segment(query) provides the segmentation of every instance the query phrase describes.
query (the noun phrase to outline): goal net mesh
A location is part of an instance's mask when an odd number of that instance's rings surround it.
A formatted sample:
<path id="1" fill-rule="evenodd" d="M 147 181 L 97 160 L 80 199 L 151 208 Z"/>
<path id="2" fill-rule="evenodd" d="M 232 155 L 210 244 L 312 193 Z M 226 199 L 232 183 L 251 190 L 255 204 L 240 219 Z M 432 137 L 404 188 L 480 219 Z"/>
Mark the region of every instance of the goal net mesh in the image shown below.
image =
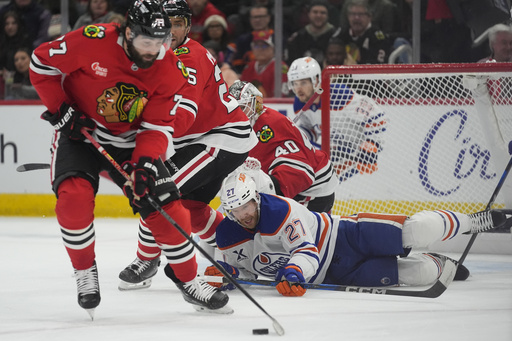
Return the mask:
<path id="1" fill-rule="evenodd" d="M 323 92 L 322 103 L 329 101 L 330 105 L 322 105 L 322 149 L 329 152 L 339 178 L 333 214 L 346 215 L 362 212 L 385 212 L 411 215 L 422 210 L 445 209 L 466 213 L 471 213 L 485 209 L 509 159 L 508 144 L 512 139 L 512 81 L 511 64 L 449 64 L 332 66 L 325 69 L 322 75 L 322 88 L 331 90 Z M 512 191 L 504 186 L 493 207 L 505 207 Z"/>

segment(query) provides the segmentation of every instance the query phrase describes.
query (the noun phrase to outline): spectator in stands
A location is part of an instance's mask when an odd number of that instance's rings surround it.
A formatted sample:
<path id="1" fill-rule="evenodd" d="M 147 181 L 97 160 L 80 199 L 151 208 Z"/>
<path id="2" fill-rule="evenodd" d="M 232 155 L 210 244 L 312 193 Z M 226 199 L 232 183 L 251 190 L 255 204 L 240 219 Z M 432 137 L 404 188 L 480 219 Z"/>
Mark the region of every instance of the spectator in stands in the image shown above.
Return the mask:
<path id="1" fill-rule="evenodd" d="M 199 43 L 203 43 L 203 38 L 202 33 L 204 28 L 204 24 L 207 18 L 212 15 L 216 14 L 226 19 L 226 16 L 208 0 L 186 0 L 192 12 L 191 29 L 188 37 L 199 42 Z"/>
<path id="2" fill-rule="evenodd" d="M 14 60 L 14 55 L 17 50 L 22 47 L 32 48 L 32 43 L 24 28 L 24 25 L 16 11 L 8 11 L 1 17 L 0 32 L 0 76 L 4 70 L 11 71 L 15 71 Z"/>
<path id="3" fill-rule="evenodd" d="M 324 55 L 329 39 L 333 34 L 335 30 L 334 26 L 328 22 L 328 15 L 330 7 L 326 0 L 314 0 L 311 5 L 308 11 L 309 24 L 292 34 L 287 43 L 288 64 L 301 57 L 311 56 L 321 64 L 324 62 Z"/>
<path id="4" fill-rule="evenodd" d="M 87 12 L 78 18 L 73 28 L 74 30 L 84 26 L 99 23 L 108 23 L 115 14 L 112 10 L 112 6 L 110 0 L 89 0 L 88 3 Z"/>
<path id="5" fill-rule="evenodd" d="M 252 51 L 254 55 L 254 61 L 250 62 L 243 71 L 240 80 L 252 82 L 256 80 L 262 83 L 262 85 L 268 97 L 275 97 L 274 86 L 274 77 L 275 59 L 274 44 L 271 30 L 253 31 L 253 41 L 251 44 Z M 282 62 L 282 81 L 283 87 L 281 91 L 281 96 L 288 96 L 288 91 L 286 86 L 287 80 L 287 75 L 288 67 L 285 62 Z"/>
<path id="6" fill-rule="evenodd" d="M 233 70 L 229 64 L 224 62 L 224 58 L 223 53 L 221 50 L 221 46 L 216 41 L 210 40 L 202 44 L 212 55 L 216 59 L 222 73 L 225 82 L 228 88 L 236 81 L 239 80 L 238 74 Z"/>
<path id="7" fill-rule="evenodd" d="M 325 53 L 325 59 L 323 64 L 323 68 L 330 65 L 352 65 L 357 64 L 353 59 L 351 55 L 347 54 L 345 44 L 342 40 L 335 38 L 331 38 L 328 43 Z"/>
<path id="8" fill-rule="evenodd" d="M 6 12 L 11 11 L 15 11 L 19 16 L 28 34 L 29 38 L 32 42 L 32 47 L 34 48 L 40 45 L 40 44 L 49 40 L 48 31 L 51 19 L 51 12 L 38 3 L 37 0 L 10 0 L 12 1 L 0 9 L 0 18 L 3 17 Z"/>
<path id="9" fill-rule="evenodd" d="M 396 32 L 400 30 L 400 21 L 398 18 L 398 12 L 396 2 L 401 2 L 396 0 L 390 1 L 392 0 L 368 0 L 369 11 L 372 13 L 372 24 L 380 29 L 387 34 L 392 32 Z M 341 10 L 340 23 L 341 30 L 345 30 L 349 27 L 348 8 L 350 1 L 345 1 Z"/>
<path id="10" fill-rule="evenodd" d="M 220 50 L 223 55 L 223 61 L 230 64 L 233 59 L 234 54 L 236 50 L 235 44 L 231 41 L 226 20 L 222 16 L 218 15 L 212 15 L 206 19 L 204 24 L 203 39 L 203 43 L 209 41 L 213 41 L 217 42 L 220 46 Z"/>
<path id="11" fill-rule="evenodd" d="M 446 0 L 429 0 L 421 2 L 421 12 L 422 16 L 421 29 L 421 51 L 420 62 L 425 63 L 447 63 L 472 62 L 471 57 L 471 46 L 472 44 L 471 31 L 465 23 L 457 21 L 450 9 Z"/>
<path id="12" fill-rule="evenodd" d="M 271 20 L 272 18 L 268 8 L 263 5 L 255 5 L 250 8 L 249 15 L 249 20 L 251 28 L 251 31 L 240 35 L 236 41 L 236 51 L 231 64 L 235 71 L 240 74 L 246 65 L 254 59 L 251 48 L 251 44 L 253 37 L 252 31 L 271 30 Z"/>
<path id="13" fill-rule="evenodd" d="M 376 64 L 387 63 L 392 46 L 391 42 L 385 33 L 378 28 L 372 25 L 372 14 L 367 0 L 348 0 L 347 9 L 347 13 L 349 24 L 349 28 L 344 30 L 339 28 L 332 36 L 338 38 L 347 43 L 347 51 L 358 64 Z"/>
<path id="14" fill-rule="evenodd" d="M 15 66 L 15 71 L 12 84 L 10 84 L 11 88 L 6 90 L 6 99 L 13 99 L 17 100 L 26 99 L 40 99 L 36 91 L 32 85 L 29 77 L 30 59 L 31 51 L 26 48 L 21 48 L 16 51 L 14 58 Z"/>
<path id="15" fill-rule="evenodd" d="M 488 35 L 489 44 L 491 55 L 478 61 L 479 62 L 512 62 L 512 27 L 508 25 L 502 24 L 496 24 L 489 30 Z"/>

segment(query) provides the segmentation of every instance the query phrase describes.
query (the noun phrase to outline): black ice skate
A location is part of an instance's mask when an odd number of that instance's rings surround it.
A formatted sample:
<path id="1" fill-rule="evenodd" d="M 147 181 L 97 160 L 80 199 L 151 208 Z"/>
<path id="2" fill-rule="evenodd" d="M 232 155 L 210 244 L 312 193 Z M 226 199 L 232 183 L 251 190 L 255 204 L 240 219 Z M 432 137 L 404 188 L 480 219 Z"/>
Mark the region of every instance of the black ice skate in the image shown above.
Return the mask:
<path id="1" fill-rule="evenodd" d="M 150 287 L 152 282 L 151 278 L 155 276 L 157 272 L 160 265 L 160 257 L 148 261 L 142 260 L 137 257 L 137 258 L 122 271 L 120 272 L 119 277 L 121 281 L 118 286 L 118 290 L 132 290 L 146 288 Z"/>
<path id="2" fill-rule="evenodd" d="M 512 215 L 512 210 L 505 210 L 495 209 L 493 210 L 488 210 L 475 213 L 469 215 L 471 222 L 470 232 L 471 234 L 483 232 L 496 228 L 508 226 L 512 223 L 512 217 L 507 217 L 507 215 Z"/>
<path id="3" fill-rule="evenodd" d="M 94 310 L 99 304 L 101 300 L 96 262 L 94 262 L 92 267 L 88 269 L 84 270 L 74 270 L 77 286 L 78 300 L 78 304 L 88 312 L 92 320 L 94 319 Z"/>
<path id="4" fill-rule="evenodd" d="M 229 314 L 233 313 L 233 309 L 227 306 L 229 300 L 228 296 L 217 288 L 210 285 L 201 278 L 197 277 L 188 282 L 182 282 L 178 280 L 170 266 L 166 265 L 164 269 L 167 276 L 172 279 L 180 290 L 185 301 L 191 303 L 196 310 L 202 312 Z"/>

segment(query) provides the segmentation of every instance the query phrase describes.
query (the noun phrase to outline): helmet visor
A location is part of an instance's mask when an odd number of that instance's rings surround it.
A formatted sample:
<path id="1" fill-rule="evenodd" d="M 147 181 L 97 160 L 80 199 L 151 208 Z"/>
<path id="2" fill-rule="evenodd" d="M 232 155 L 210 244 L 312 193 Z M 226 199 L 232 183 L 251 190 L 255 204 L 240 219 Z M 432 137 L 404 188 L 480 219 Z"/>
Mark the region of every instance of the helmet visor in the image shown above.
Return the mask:
<path id="1" fill-rule="evenodd" d="M 169 34 L 162 38 L 158 38 L 152 37 L 146 35 L 140 34 L 132 38 L 132 43 L 135 48 L 142 54 L 148 53 L 149 54 L 155 54 L 161 50 L 162 46 L 166 51 L 170 49 L 171 43 L 171 35 Z"/>

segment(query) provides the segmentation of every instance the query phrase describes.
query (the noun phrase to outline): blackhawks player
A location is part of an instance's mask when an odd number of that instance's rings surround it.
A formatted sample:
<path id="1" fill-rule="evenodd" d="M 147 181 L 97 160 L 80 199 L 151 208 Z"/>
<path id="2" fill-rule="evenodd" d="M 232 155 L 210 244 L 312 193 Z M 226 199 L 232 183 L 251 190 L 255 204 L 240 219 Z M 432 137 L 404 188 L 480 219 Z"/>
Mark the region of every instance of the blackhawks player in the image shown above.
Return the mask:
<path id="1" fill-rule="evenodd" d="M 209 248 L 211 252 L 215 246 L 215 228 L 223 218 L 222 213 L 212 209 L 208 204 L 219 192 L 223 179 L 246 160 L 248 152 L 257 142 L 248 120 L 236 101 L 229 93 L 216 61 L 206 49 L 197 42 L 187 37 L 190 30 L 192 12 L 185 0 L 169 0 L 163 3 L 167 15 L 171 21 L 172 47 L 174 54 L 180 58 L 189 73 L 188 82 L 194 90 L 199 101 L 197 114 L 192 125 L 184 129 L 175 129 L 174 138 L 175 154 L 165 163 L 182 195 L 182 203 L 191 213 L 192 232 L 200 237 L 204 248 Z M 120 279 L 119 290 L 125 290 L 142 288 L 151 286 L 151 278 L 157 273 L 160 260 L 160 250 L 145 221 L 141 219 L 139 226 L 139 235 L 136 259 L 119 274 Z M 173 260 L 169 259 L 170 266 L 166 265 L 165 272 L 171 279 L 176 280 L 172 270 Z M 176 116 L 177 126 L 182 128 L 181 117 Z M 172 83 L 173 79 L 168 77 L 167 82 Z"/>
<path id="2" fill-rule="evenodd" d="M 377 163 L 378 155 L 382 149 L 383 135 L 387 124 L 384 111 L 370 98 L 359 94 L 340 83 L 333 83 L 330 87 L 330 95 L 331 159 L 339 176 L 342 181 L 355 174 L 370 174 L 377 170 Z M 320 86 L 321 78 L 321 69 L 317 61 L 310 57 L 305 57 L 294 60 L 290 67 L 288 73 L 288 82 L 295 95 L 294 104 L 294 112 L 299 113 L 306 103 Z M 304 110 L 298 121 L 298 126 L 303 129 L 313 144 L 319 148 L 321 143 L 321 101 L 319 97 L 310 107 Z"/>
<path id="3" fill-rule="evenodd" d="M 250 157 L 260 160 L 262 170 L 271 176 L 275 185 L 276 193 L 296 200 L 313 211 L 320 212 L 329 212 L 334 202 L 334 190 L 338 182 L 332 165 L 326 153 L 316 149 L 302 131 L 296 127 L 290 119 L 276 111 L 263 105 L 263 95 L 254 85 L 248 82 L 235 82 L 229 89 L 230 94 L 236 98 L 240 106 L 248 116 L 258 139 L 258 144 L 249 153 Z"/>
<path id="4" fill-rule="evenodd" d="M 197 265 L 192 245 L 158 212 L 150 205 L 147 196 L 151 195 L 187 232 L 191 232 L 190 213 L 179 200 L 179 192 L 159 156 L 174 153 L 173 133 L 188 130 L 197 115 L 197 92 L 188 81 L 187 72 L 178 58 L 168 52 L 171 24 L 161 4 L 153 0 L 138 0 L 129 7 L 126 24 L 120 27 L 113 24 L 90 25 L 71 32 L 49 43 L 40 45 L 32 54 L 31 81 L 48 110 L 41 116 L 56 128 L 52 149 L 52 187 L 57 196 L 56 213 L 64 243 L 76 275 L 79 305 L 93 317 L 94 309 L 100 304 L 100 292 L 95 255 L 94 207 L 100 171 L 107 170 L 112 178 L 123 190 L 135 212 L 139 212 L 147 228 L 152 232 L 174 270 L 178 287 L 188 302 L 210 309 L 222 309 L 227 303 L 229 298 L 197 277 Z M 131 175 L 132 181 L 127 182 L 84 137 L 81 131 L 82 127 L 88 129 L 114 159 Z"/>
<path id="5" fill-rule="evenodd" d="M 289 198 L 259 193 L 251 177 L 243 173 L 237 173 L 225 179 L 221 192 L 221 202 L 228 215 L 217 227 L 217 245 L 226 260 L 220 264 L 235 277 L 252 278 L 259 276 L 275 278 L 279 283 L 276 288 L 280 294 L 287 296 L 302 296 L 306 291 L 300 283 L 320 283 L 375 287 L 395 285 L 422 286 L 433 283 L 440 275 L 446 262 L 452 262 L 446 256 L 429 253 L 410 254 L 411 248 L 423 248 L 436 241 L 455 238 L 464 233 L 477 233 L 509 223 L 511 218 L 499 210 L 484 211 L 469 215 L 443 210 L 421 212 L 409 217 L 402 215 L 363 213 L 345 217 L 313 212 Z M 217 269 L 208 266 L 205 275 L 221 275 Z M 232 285 L 225 285 L 225 289 L 233 289 Z M 460 268 L 465 273 L 468 269 Z"/>

